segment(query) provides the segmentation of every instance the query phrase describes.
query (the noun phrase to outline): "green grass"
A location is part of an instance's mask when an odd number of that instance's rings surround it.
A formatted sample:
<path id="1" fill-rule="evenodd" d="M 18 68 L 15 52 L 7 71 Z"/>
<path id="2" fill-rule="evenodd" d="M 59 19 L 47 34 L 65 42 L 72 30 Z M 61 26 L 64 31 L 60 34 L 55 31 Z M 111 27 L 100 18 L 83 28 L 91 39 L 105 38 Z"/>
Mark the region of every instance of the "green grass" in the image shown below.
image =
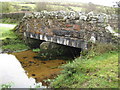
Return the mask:
<path id="1" fill-rule="evenodd" d="M 13 51 L 26 50 L 28 47 L 23 43 L 18 43 L 16 44 L 11 44 L 2 46 L 2 49 L 7 50 Z"/>
<path id="2" fill-rule="evenodd" d="M 75 59 L 72 63 L 69 63 L 61 67 L 65 69 L 61 72 L 63 73 L 57 77 L 51 84 L 52 87 L 57 88 L 61 88 L 59 87 L 66 88 L 118 88 L 118 54 L 117 52 L 114 52 L 110 53 L 105 53 L 99 56 L 95 56 L 94 58 L 88 59 L 83 59 L 79 58 Z"/>
<path id="3" fill-rule="evenodd" d="M 70 8 L 71 8 L 76 11 L 81 11 L 83 9 L 80 7 L 75 7 L 71 6 Z"/>
<path id="4" fill-rule="evenodd" d="M 27 49 L 29 49 L 29 47 L 25 45 L 25 43 L 21 40 L 19 39 L 17 34 L 12 30 L 15 26 L 16 25 L 10 24 L 4 24 L 4 25 L 0 27 L 0 33 L 1 37 L 0 35 L 0 40 L 2 40 L 2 49 L 6 51 L 8 50 L 9 51 L 17 51 Z"/>
<path id="5" fill-rule="evenodd" d="M 40 52 L 41 51 L 40 48 L 36 48 L 36 49 L 31 50 L 34 52 Z"/>
<path id="6" fill-rule="evenodd" d="M 116 33 L 119 33 L 120 30 L 119 29 L 117 30 L 118 29 L 114 30 Z"/>
<path id="7" fill-rule="evenodd" d="M 61 68 L 63 68 L 62 74 L 58 75 L 59 76 L 52 81 L 50 86 L 56 88 L 90 88 L 118 88 L 118 54 L 119 50 L 117 46 L 111 44 L 97 43 L 99 44 L 94 44 L 93 47 L 88 50 L 81 52 L 81 56 L 77 58 L 73 61 L 68 63 L 67 64 L 62 66 Z"/>
<path id="8" fill-rule="evenodd" d="M 67 8 L 63 6 L 51 5 L 47 5 L 47 7 L 49 7 L 52 11 L 56 11 L 63 10 L 68 11 L 68 9 Z"/>
<path id="9" fill-rule="evenodd" d="M 36 7 L 36 5 L 34 4 L 19 4 L 19 6 L 24 6 L 31 7 L 33 9 L 37 8 Z"/>
<path id="10" fill-rule="evenodd" d="M 17 38 L 17 37 L 14 33 L 13 31 L 12 33 L 12 29 L 15 27 L 0 27 L 0 35 L 1 33 L 0 39 L 11 38 Z"/>

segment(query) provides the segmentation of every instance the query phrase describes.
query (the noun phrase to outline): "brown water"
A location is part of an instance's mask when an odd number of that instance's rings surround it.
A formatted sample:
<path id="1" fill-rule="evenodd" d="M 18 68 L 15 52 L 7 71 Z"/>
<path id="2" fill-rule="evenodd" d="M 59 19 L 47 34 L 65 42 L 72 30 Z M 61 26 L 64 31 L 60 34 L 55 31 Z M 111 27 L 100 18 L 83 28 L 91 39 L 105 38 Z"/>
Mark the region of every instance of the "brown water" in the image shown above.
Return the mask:
<path id="1" fill-rule="evenodd" d="M 42 82 L 44 86 L 45 85 L 48 85 L 48 83 L 46 83 L 42 80 L 50 79 L 52 79 L 55 78 L 59 73 L 60 75 L 60 72 L 62 69 L 58 67 L 66 63 L 64 60 L 53 60 L 43 61 L 33 57 L 37 56 L 37 53 L 30 50 L 27 51 L 25 51 L 14 53 L 11 54 L 15 55 L 18 60 L 19 60 L 23 67 L 26 71 L 28 73 L 28 77 L 32 77 L 35 78 L 37 82 Z"/>

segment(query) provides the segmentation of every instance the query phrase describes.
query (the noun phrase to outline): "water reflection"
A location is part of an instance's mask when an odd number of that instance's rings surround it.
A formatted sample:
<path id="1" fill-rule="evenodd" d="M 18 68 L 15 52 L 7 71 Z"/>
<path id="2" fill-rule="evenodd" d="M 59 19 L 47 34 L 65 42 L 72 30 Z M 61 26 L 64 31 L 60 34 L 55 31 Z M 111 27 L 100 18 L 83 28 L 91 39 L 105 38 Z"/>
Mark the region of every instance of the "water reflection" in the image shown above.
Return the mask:
<path id="1" fill-rule="evenodd" d="M 24 69 L 22 67 L 20 63 L 16 58 L 15 56 L 8 54 L 0 54 L 0 85 L 4 84 L 13 83 L 12 86 L 12 88 L 31 88 L 29 87 L 34 88 L 37 86 L 41 85 L 40 89 L 41 88 L 46 88 L 44 85 L 43 87 L 41 83 L 37 83 L 36 84 L 35 79 L 31 78 L 28 78 L 27 74 L 26 74 Z"/>

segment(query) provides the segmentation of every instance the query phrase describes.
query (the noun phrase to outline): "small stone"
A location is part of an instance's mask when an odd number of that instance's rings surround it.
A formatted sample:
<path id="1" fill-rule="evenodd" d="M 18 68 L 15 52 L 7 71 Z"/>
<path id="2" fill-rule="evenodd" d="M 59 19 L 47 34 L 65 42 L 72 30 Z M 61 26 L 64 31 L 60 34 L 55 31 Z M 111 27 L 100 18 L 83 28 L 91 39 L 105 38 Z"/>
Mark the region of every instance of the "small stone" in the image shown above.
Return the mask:
<path id="1" fill-rule="evenodd" d="M 28 57 L 23 57 L 24 59 Z"/>
<path id="2" fill-rule="evenodd" d="M 46 62 L 42 62 L 40 63 L 46 64 Z"/>
<path id="3" fill-rule="evenodd" d="M 33 61 L 29 61 L 29 63 L 35 63 Z"/>
<path id="4" fill-rule="evenodd" d="M 37 76 L 34 74 L 32 74 L 32 76 Z"/>

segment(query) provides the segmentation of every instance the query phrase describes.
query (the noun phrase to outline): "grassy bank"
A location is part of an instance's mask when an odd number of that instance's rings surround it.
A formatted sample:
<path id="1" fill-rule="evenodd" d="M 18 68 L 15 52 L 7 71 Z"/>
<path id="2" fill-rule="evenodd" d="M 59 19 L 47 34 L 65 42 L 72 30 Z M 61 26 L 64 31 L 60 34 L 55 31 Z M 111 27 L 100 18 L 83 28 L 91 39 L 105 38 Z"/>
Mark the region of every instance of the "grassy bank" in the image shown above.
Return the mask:
<path id="1" fill-rule="evenodd" d="M 0 27 L 1 25 L 0 30 L 0 40 L 2 40 L 2 47 L 3 51 L 9 51 L 7 52 L 12 51 L 10 52 L 15 51 L 17 51 L 22 50 L 30 48 L 29 47 L 25 45 L 23 41 L 19 39 L 17 33 L 16 35 L 12 29 L 15 27 L 16 24 L 1 24 Z"/>
<path id="2" fill-rule="evenodd" d="M 0 35 L 1 33 L 0 39 L 3 40 L 7 38 L 17 38 L 17 37 L 14 33 L 13 31 L 12 33 L 12 29 L 17 25 L 15 24 L 1 24 L 0 27 Z"/>
<path id="3" fill-rule="evenodd" d="M 118 79 L 119 81 L 118 74 L 118 53 L 114 48 L 114 46 L 108 47 L 107 46 L 106 44 L 106 48 L 109 48 L 105 50 L 105 46 L 101 47 L 100 51 L 97 46 L 97 51 L 95 52 L 96 49 L 89 51 L 89 54 L 82 57 L 80 57 L 74 60 L 74 61 L 67 64 L 61 67 L 65 70 L 63 70 L 61 75 L 60 75 L 55 79 L 52 81 L 51 86 L 51 87 L 58 88 L 118 88 Z"/>

